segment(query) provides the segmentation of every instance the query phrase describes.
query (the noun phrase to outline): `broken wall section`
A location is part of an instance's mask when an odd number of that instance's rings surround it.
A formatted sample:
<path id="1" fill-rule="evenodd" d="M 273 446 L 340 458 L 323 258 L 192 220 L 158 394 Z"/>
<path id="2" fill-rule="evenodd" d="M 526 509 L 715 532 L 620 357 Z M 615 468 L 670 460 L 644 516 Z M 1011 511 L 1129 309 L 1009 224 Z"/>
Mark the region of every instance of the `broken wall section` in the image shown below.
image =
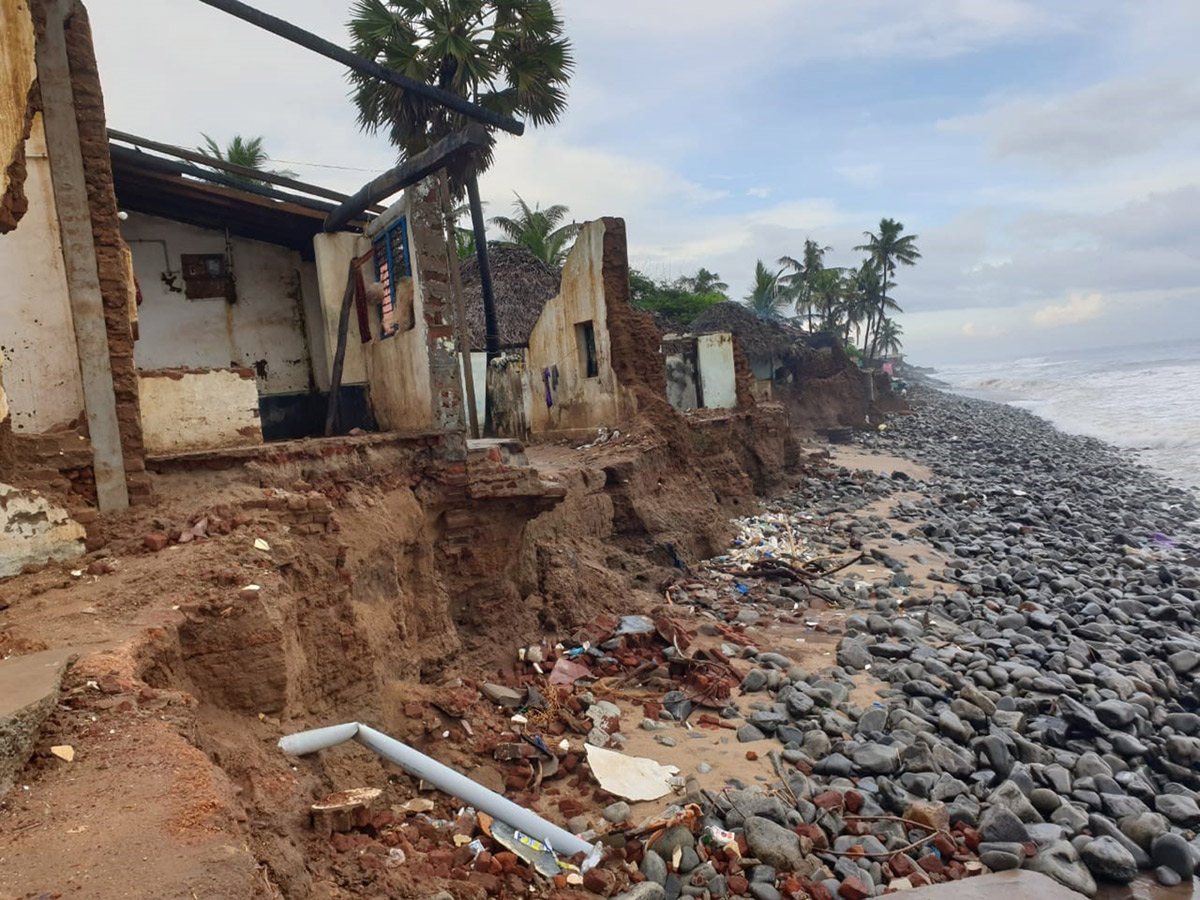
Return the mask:
<path id="1" fill-rule="evenodd" d="M 604 218 L 584 225 L 565 264 L 560 293 L 547 303 L 530 335 L 526 362 L 532 395 L 531 426 L 533 433 L 588 432 L 600 426 L 615 426 L 635 415 L 638 404 L 629 386 L 623 383 L 615 363 L 620 339 L 617 335 L 623 317 L 615 309 L 621 303 L 628 305 L 628 262 L 623 219 Z"/>
<path id="2" fill-rule="evenodd" d="M 24 191 L 26 176 L 26 142 L 29 137 L 36 107 L 35 33 L 33 15 L 26 0 L 0 0 L 0 235 L 12 231 L 28 209 L 28 201 Z"/>

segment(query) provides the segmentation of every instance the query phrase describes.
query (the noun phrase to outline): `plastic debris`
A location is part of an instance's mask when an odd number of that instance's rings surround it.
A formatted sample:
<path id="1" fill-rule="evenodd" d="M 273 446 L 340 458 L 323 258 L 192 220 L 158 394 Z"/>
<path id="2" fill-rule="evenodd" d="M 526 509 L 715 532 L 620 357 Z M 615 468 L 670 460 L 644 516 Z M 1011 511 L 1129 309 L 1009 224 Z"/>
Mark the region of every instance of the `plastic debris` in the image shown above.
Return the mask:
<path id="1" fill-rule="evenodd" d="M 351 722 L 292 734 L 280 739 L 279 746 L 285 753 L 300 756 L 330 748 L 350 740 L 355 740 L 416 777 L 457 798 L 471 803 L 472 807 L 493 815 L 502 815 L 530 832 L 539 834 L 546 841 L 553 840 L 567 854 L 584 853 L 594 865 L 599 858 L 600 847 L 591 845 L 531 811 L 484 787 L 471 779 L 404 744 L 361 723 Z"/>
<path id="2" fill-rule="evenodd" d="M 72 745 L 55 745 L 50 748 L 53 755 L 67 762 L 72 762 L 75 757 L 75 751 Z"/>
<path id="3" fill-rule="evenodd" d="M 253 543 L 254 549 L 269 552 L 271 548 L 268 542 L 261 538 L 256 538 Z"/>
<path id="4" fill-rule="evenodd" d="M 670 779 L 680 772 L 676 766 L 663 766 L 653 759 L 629 756 L 586 743 L 585 747 L 589 765 L 595 778 L 606 792 L 630 801 L 655 800 L 672 792 Z"/>
<path id="5" fill-rule="evenodd" d="M 565 871 L 578 871 L 577 867 L 560 859 L 551 846 L 524 833 L 503 822 L 496 820 L 491 823 L 490 832 L 491 838 L 532 865 L 539 874 L 551 878 Z"/>

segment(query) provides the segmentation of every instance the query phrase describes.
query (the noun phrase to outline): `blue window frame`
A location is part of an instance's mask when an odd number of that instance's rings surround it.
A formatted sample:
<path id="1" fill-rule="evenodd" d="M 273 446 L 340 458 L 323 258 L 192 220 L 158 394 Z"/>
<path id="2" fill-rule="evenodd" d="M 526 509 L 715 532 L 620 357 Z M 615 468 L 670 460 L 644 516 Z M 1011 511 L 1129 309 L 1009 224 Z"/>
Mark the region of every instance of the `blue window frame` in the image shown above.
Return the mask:
<path id="1" fill-rule="evenodd" d="M 381 306 L 381 340 L 391 337 L 402 330 L 397 314 L 396 284 L 399 278 L 412 276 L 405 215 L 401 216 L 373 241 L 375 275 L 383 290 L 384 295 Z M 404 323 L 404 329 L 412 327 L 412 322 Z"/>

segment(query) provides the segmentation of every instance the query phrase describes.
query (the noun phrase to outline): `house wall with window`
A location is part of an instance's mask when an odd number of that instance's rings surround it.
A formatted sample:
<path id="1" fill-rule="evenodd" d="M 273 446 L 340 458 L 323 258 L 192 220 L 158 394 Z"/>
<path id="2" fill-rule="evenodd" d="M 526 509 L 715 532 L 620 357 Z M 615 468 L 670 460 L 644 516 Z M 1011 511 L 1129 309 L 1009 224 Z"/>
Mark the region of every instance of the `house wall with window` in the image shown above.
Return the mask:
<path id="1" fill-rule="evenodd" d="M 429 429 L 434 423 L 428 345 L 428 332 L 419 277 L 412 250 L 413 236 L 408 217 L 409 204 L 407 194 L 370 226 L 366 235 L 319 235 L 314 239 L 321 299 L 325 355 L 317 365 L 318 377 L 328 387 L 336 351 L 340 311 L 352 260 L 365 259 L 359 269 L 369 297 L 364 310 L 352 309 L 343 367 L 342 385 L 365 384 L 375 421 L 381 430 L 406 431 Z"/>
<path id="2" fill-rule="evenodd" d="M 427 327 L 420 281 L 412 261 L 412 236 L 407 213 L 407 197 L 397 211 L 403 215 L 390 221 L 386 214 L 368 233 L 374 253 L 364 272 L 377 276 L 383 296 L 380 304 L 369 304 L 368 315 L 371 339 L 363 345 L 365 369 L 372 408 L 381 429 L 398 431 L 425 430 L 434 425 Z M 411 279 L 411 308 L 405 301 L 405 279 Z M 391 247 L 390 270 L 385 267 Z"/>
<path id="3" fill-rule="evenodd" d="M 139 338 L 135 346 L 135 361 L 141 370 L 184 368 L 205 369 L 244 367 L 255 370 L 259 397 L 309 393 L 313 378 L 308 323 L 319 324 L 321 312 L 315 265 L 293 249 L 165 219 L 133 212 L 122 225 L 122 233 L 131 250 L 143 300 L 139 312 Z"/>
<path id="4" fill-rule="evenodd" d="M 531 425 L 532 432 L 591 431 L 601 426 L 615 426 L 634 402 L 620 384 L 612 365 L 612 344 L 608 326 L 605 269 L 605 220 L 599 220 L 585 224 L 564 266 L 560 293 L 547 303 L 530 335 L 527 356 L 527 375 L 532 396 Z"/>

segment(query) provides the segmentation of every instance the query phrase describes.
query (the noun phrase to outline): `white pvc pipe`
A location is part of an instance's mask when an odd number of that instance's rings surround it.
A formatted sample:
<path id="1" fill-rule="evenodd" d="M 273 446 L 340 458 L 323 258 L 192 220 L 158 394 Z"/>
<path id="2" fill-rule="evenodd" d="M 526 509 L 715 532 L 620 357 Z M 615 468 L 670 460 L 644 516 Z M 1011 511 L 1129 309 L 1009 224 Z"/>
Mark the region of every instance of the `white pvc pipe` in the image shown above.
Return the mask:
<path id="1" fill-rule="evenodd" d="M 579 852 L 593 858 L 596 848 L 562 828 L 547 821 L 531 811 L 486 788 L 469 778 L 410 747 L 370 727 L 355 722 L 292 734 L 279 740 L 279 746 L 286 754 L 303 755 L 332 747 L 352 738 L 410 773 L 475 808 L 541 841 L 563 856 L 572 856 Z"/>

